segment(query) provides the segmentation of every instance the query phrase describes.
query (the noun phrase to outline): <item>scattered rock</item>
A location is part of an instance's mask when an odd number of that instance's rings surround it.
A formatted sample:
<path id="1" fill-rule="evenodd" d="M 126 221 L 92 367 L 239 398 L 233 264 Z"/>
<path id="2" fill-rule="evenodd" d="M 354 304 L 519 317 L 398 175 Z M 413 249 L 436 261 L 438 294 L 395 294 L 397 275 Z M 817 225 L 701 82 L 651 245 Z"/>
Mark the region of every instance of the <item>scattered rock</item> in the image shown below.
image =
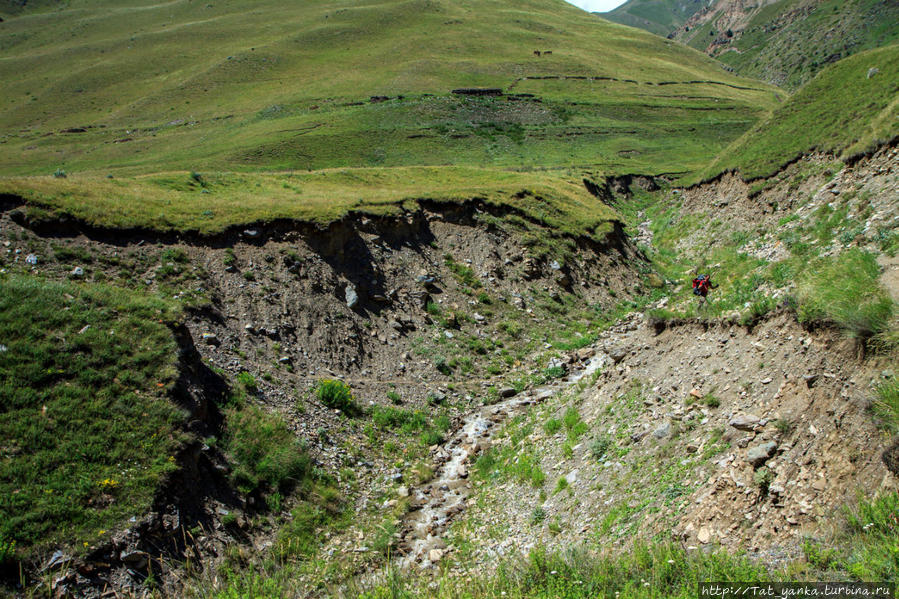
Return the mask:
<path id="1" fill-rule="evenodd" d="M 212 333 L 202 333 L 202 341 L 208 345 L 219 345 L 220 341 L 216 334 Z"/>
<path id="2" fill-rule="evenodd" d="M 25 262 L 30 265 L 36 265 L 38 261 L 37 255 L 33 254 L 28 254 L 25 259 Z"/>
<path id="3" fill-rule="evenodd" d="M 428 560 L 433 563 L 439 562 L 442 558 L 444 554 L 444 551 L 440 549 L 433 549 L 428 552 Z"/>
<path id="4" fill-rule="evenodd" d="M 880 72 L 878 68 L 876 67 L 871 67 L 867 72 L 866 78 L 869 79 L 873 78 L 876 75 Z"/>
<path id="5" fill-rule="evenodd" d="M 729 421 L 730 426 L 739 430 L 748 431 L 753 431 L 760 421 L 760 418 L 751 414 L 741 414 L 736 416 Z"/>
<path id="6" fill-rule="evenodd" d="M 610 357 L 616 364 L 622 361 L 626 357 L 628 353 L 628 349 L 624 346 L 617 346 L 606 350 L 606 351 Z"/>
<path id="7" fill-rule="evenodd" d="M 514 387 L 504 387 L 499 390 L 500 397 L 505 398 L 509 398 L 515 396 L 517 392 Z"/>
<path id="8" fill-rule="evenodd" d="M 69 273 L 73 277 L 80 277 L 84 276 L 84 271 L 82 267 L 78 266 L 77 266 Z"/>
<path id="9" fill-rule="evenodd" d="M 358 294 L 355 288 L 352 284 L 348 284 L 345 289 L 345 299 L 347 307 L 351 309 L 355 307 L 358 304 L 359 298 Z"/>
<path id="10" fill-rule="evenodd" d="M 259 238 L 261 234 L 259 230 L 255 229 L 248 229 L 243 231 L 243 235 L 247 237 L 247 238 L 254 239 Z"/>
<path id="11" fill-rule="evenodd" d="M 657 439 L 662 439 L 669 436 L 671 432 L 671 422 L 669 421 L 658 427 L 653 433 L 653 436 Z"/>
<path id="12" fill-rule="evenodd" d="M 711 533 L 707 527 L 704 526 L 699 529 L 697 536 L 698 541 L 703 544 L 707 544 L 711 539 Z"/>
<path id="13" fill-rule="evenodd" d="M 564 372 L 568 372 L 568 365 L 563 361 L 559 358 L 554 358 L 550 359 L 547 365 L 547 369 L 561 368 Z"/>
<path id="14" fill-rule="evenodd" d="M 136 550 L 134 551 L 128 551 L 124 552 L 120 555 L 120 559 L 129 566 L 136 569 L 143 569 L 148 563 L 150 555 L 143 551 Z"/>
<path id="15" fill-rule="evenodd" d="M 778 446 L 776 442 L 770 441 L 750 448 L 747 453 L 747 460 L 755 467 L 759 467 L 772 457 Z"/>

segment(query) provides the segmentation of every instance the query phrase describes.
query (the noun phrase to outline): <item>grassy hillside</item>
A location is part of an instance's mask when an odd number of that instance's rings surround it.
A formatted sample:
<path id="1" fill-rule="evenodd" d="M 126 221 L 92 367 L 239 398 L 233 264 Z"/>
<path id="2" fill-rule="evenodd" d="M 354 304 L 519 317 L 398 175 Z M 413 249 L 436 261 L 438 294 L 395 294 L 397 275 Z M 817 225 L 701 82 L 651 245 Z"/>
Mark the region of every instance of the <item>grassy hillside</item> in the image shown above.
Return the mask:
<path id="1" fill-rule="evenodd" d="M 702 175 L 707 179 L 727 170 L 738 170 L 745 180 L 772 175 L 782 166 L 809 151 L 818 150 L 846 156 L 865 152 L 899 135 L 899 43 L 885 48 L 869 51 L 843 60 L 823 71 L 765 120 L 761 122 L 726 150 Z"/>
<path id="2" fill-rule="evenodd" d="M 710 53 L 742 75 L 768 81 L 792 90 L 797 89 L 822 69 L 838 60 L 868 49 L 886 46 L 899 40 L 899 4 L 886 0 L 780 0 L 748 11 L 745 19 L 729 15 L 724 8 L 730 2 L 718 2 L 703 21 L 703 25 L 681 34 L 678 38 L 696 49 L 705 50 L 714 42 Z"/>
<path id="3" fill-rule="evenodd" d="M 26 276 L 4 276 L 0 281 L 0 413 L 0 437 L 0 549 L 13 545 L 23 557 L 63 542 L 78 551 L 108 540 L 110 531 L 124 524 L 129 517 L 146 513 L 165 475 L 176 467 L 173 455 L 182 439 L 179 429 L 184 416 L 166 396 L 176 378 L 175 360 L 177 345 L 166 323 L 178 317 L 179 307 L 161 300 L 97 284 L 88 287 L 72 283 L 53 283 Z"/>
<path id="4" fill-rule="evenodd" d="M 92 225 L 119 228 L 143 227 L 160 231 L 193 231 L 210 235 L 239 224 L 284 218 L 324 224 L 339 218 L 351 211 L 375 214 L 398 213 L 404 208 L 413 208 L 420 199 L 456 203 L 476 197 L 492 204 L 503 204 L 562 233 L 603 236 L 608 231 L 607 222 L 617 217 L 613 210 L 589 194 L 583 186 L 546 173 L 523 173 L 463 167 L 401 167 L 327 170 L 308 173 L 228 173 L 210 174 L 172 172 L 120 179 L 91 175 L 10 178 L 0 182 L 0 188 L 26 199 L 30 219 L 39 220 L 67 215 Z"/>
<path id="5" fill-rule="evenodd" d="M 643 29 L 661 36 L 666 36 L 682 25 L 699 10 L 705 7 L 706 3 L 701 0 L 630 0 L 617 8 L 607 13 L 601 13 L 602 17 L 614 22 Z"/>
<path id="6" fill-rule="evenodd" d="M 597 165 L 614 172 L 680 172 L 697 168 L 776 104 L 776 89 L 735 77 L 699 53 L 642 32 L 606 23 L 559 0 L 485 1 L 392 0 L 370 4 L 337 0 L 318 0 L 297 5 L 261 0 L 251 6 L 230 0 L 212 3 L 75 0 L 6 18 L 0 29 L 0 71 L 5 93 L 0 108 L 0 161 L 3 175 L 50 174 L 53 170 L 143 173 L 168 170 L 312 169 L 355 166 L 452 165 L 538 167 Z M 450 93 L 460 87 L 494 87 L 519 96 L 475 97 Z"/>

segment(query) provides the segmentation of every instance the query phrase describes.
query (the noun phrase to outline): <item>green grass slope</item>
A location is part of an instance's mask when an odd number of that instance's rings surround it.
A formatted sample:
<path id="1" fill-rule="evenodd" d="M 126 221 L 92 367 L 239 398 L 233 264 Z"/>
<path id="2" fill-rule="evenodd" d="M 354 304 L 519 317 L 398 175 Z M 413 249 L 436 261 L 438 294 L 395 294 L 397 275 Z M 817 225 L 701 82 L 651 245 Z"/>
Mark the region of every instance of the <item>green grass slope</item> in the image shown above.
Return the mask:
<path id="1" fill-rule="evenodd" d="M 611 11 L 599 14 L 603 17 L 614 22 L 646 30 L 661 36 L 666 36 L 681 26 L 692 16 L 707 4 L 701 0 L 630 0 Z"/>
<path id="2" fill-rule="evenodd" d="M 768 118 L 758 124 L 719 156 L 702 174 L 700 178 L 708 179 L 728 170 L 737 170 L 745 180 L 771 176 L 781 167 L 805 153 L 818 150 L 846 157 L 869 151 L 899 135 L 899 43 L 888 47 L 865 52 L 843 60 L 821 72 Z"/>
<path id="3" fill-rule="evenodd" d="M 600 164 L 607 172 L 683 172 L 700 166 L 777 103 L 777 89 L 733 76 L 705 56 L 649 34 L 605 22 L 560 0 L 508 1 L 384 0 L 367 4 L 345 0 L 315 0 L 299 4 L 260 0 L 251 5 L 229 0 L 214 3 L 76 0 L 8 18 L 0 26 L 0 77 L 5 83 L 0 109 L 0 175 L 48 174 L 59 168 L 69 171 L 144 173 L 171 170 L 242 170 L 425 165 L 534 168 Z M 495 87 L 518 96 L 474 97 L 451 94 L 460 87 Z"/>
<path id="4" fill-rule="evenodd" d="M 177 345 L 166 323 L 179 316 L 177 305 L 106 286 L 47 282 L 33 277 L 5 275 L 0 282 L 0 439 L 0 548 L 13 546 L 24 559 L 62 542 L 79 552 L 109 539 L 109 532 L 146 513 L 165 475 L 176 467 L 173 455 L 181 439 L 180 426 L 184 416 L 167 397 L 176 377 L 175 361 Z"/>
<path id="5" fill-rule="evenodd" d="M 241 224 L 286 219 L 325 224 L 338 219 L 351 211 L 372 214 L 398 214 L 405 208 L 414 209 L 420 200 L 460 203 L 475 198 L 489 204 L 506 206 L 516 213 L 552 227 L 559 233 L 580 236 L 594 235 L 601 240 L 610 230 L 608 222 L 617 218 L 615 211 L 589 194 L 582 185 L 551 174 L 504 171 L 466 167 L 403 167 L 343 169 L 294 173 L 224 173 L 210 174 L 171 172 L 121 179 L 87 175 L 10 178 L 0 182 L 0 187 L 24 199 L 30 220 L 54 220 L 64 215 L 94 226 L 117 228 L 145 228 L 160 231 L 198 232 L 207 236 Z"/>
<path id="6" fill-rule="evenodd" d="M 712 54 L 743 76 L 758 78 L 793 90 L 798 89 L 822 69 L 838 60 L 866 50 L 885 46 L 899 41 L 899 3 L 888 0 L 780 0 L 749 11 L 749 20 L 744 24 L 729 24 L 723 6 L 728 2 L 718 2 L 719 9 L 714 6 L 703 26 L 680 34 L 679 39 L 700 50 L 704 50 L 714 41 Z M 728 36 L 726 31 L 732 27 L 732 35 Z"/>

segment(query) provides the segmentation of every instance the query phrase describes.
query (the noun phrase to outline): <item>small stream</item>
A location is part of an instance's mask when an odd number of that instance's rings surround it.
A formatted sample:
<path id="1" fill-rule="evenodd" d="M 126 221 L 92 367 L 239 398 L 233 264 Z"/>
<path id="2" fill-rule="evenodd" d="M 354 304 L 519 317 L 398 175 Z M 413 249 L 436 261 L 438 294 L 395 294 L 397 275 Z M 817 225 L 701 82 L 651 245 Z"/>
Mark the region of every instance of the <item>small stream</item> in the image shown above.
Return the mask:
<path id="1" fill-rule="evenodd" d="M 598 370 L 611 360 L 605 353 L 597 352 L 585 366 L 547 384 L 492 405 L 484 406 L 466 415 L 462 424 L 441 448 L 437 459 L 444 458 L 433 480 L 411 492 L 414 508 L 405 519 L 400 547 L 406 551 L 399 564 L 406 569 L 414 565 L 425 569 L 442 558 L 446 545 L 442 538 L 454 516 L 463 511 L 471 491 L 469 469 L 478 453 L 490 446 L 490 439 L 499 424 L 537 404 L 560 393 Z"/>

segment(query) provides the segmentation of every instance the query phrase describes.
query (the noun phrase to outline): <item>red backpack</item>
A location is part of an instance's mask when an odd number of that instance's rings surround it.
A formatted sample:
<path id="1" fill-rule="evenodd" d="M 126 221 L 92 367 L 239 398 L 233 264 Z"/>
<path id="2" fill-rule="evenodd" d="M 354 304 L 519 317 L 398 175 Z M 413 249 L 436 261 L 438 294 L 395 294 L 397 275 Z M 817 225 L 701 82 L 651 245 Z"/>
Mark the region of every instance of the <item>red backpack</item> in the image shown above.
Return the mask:
<path id="1" fill-rule="evenodd" d="M 692 280 L 693 293 L 696 295 L 702 295 L 702 292 L 707 290 L 710 283 L 710 279 L 709 275 L 702 274 Z"/>

